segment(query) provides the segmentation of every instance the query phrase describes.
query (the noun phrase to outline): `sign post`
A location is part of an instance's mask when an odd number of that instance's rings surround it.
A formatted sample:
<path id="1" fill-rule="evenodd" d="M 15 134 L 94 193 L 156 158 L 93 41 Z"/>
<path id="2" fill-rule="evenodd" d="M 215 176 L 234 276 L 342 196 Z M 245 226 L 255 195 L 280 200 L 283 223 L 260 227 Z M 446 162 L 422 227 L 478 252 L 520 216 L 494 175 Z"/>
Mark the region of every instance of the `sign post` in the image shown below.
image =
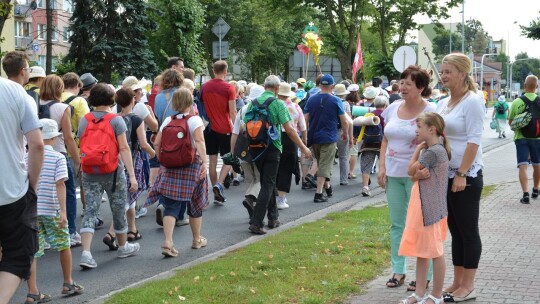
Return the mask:
<path id="1" fill-rule="evenodd" d="M 218 43 L 219 47 L 218 56 L 216 56 L 216 53 L 214 49 L 214 58 L 218 57 L 220 61 L 222 58 L 222 53 L 226 53 L 228 54 L 228 42 L 226 45 L 227 51 L 223 52 L 222 47 L 222 41 L 223 37 L 227 34 L 230 29 L 230 26 L 220 17 L 213 26 L 212 28 L 212 32 L 218 37 L 219 41 Z"/>

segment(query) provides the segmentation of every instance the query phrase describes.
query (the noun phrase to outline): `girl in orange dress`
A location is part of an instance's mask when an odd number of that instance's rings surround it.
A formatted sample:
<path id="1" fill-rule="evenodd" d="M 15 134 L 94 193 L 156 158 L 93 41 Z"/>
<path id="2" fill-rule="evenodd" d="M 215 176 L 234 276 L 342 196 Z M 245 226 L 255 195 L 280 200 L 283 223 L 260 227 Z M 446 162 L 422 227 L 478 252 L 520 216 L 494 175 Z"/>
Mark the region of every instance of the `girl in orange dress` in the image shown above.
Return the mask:
<path id="1" fill-rule="evenodd" d="M 443 303 L 442 290 L 444 281 L 445 269 L 443 246 L 447 230 L 447 206 L 446 197 L 448 182 L 447 173 L 450 156 L 450 146 L 443 132 L 444 128 L 444 121 L 440 115 L 432 112 L 426 112 L 419 115 L 416 121 L 417 125 L 416 134 L 419 144 L 409 164 L 408 172 L 414 182 L 407 213 L 406 223 L 401 242 L 399 252 L 399 256 L 410 256 L 417 257 L 416 274 L 417 278 L 416 291 L 400 302 L 405 304 L 412 303 L 425 303 L 434 304 Z M 430 259 L 433 259 L 433 289 L 430 295 L 425 294 L 427 282 L 427 274 Z"/>

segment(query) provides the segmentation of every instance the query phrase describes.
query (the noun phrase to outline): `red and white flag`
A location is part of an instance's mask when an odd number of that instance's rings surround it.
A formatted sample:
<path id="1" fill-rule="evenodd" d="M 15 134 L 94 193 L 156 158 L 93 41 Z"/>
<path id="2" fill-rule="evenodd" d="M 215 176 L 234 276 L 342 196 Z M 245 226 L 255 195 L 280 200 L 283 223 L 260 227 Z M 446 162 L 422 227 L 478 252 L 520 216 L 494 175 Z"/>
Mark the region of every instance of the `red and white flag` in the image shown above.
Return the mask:
<path id="1" fill-rule="evenodd" d="M 358 34 L 357 43 L 356 53 L 352 67 L 352 79 L 353 83 L 356 83 L 356 75 L 359 69 L 361 68 L 363 64 L 362 51 L 361 46 L 360 33 Z"/>

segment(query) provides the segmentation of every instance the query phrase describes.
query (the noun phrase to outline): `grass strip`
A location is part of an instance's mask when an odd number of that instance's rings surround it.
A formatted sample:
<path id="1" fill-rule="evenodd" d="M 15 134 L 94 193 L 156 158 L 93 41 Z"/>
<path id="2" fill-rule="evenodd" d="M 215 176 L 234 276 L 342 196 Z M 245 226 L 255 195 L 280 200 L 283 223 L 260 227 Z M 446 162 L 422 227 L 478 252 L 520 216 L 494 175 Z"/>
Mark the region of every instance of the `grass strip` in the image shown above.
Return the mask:
<path id="1" fill-rule="evenodd" d="M 484 185 L 482 190 L 481 197 L 481 201 L 485 200 L 496 188 L 496 184 L 492 184 L 488 185 Z"/>
<path id="2" fill-rule="evenodd" d="M 349 294 L 361 292 L 359 286 L 375 278 L 389 263 L 390 248 L 389 241 L 389 219 L 387 206 L 379 208 L 371 207 L 366 209 L 329 214 L 323 219 L 296 227 L 266 238 L 230 253 L 218 259 L 179 271 L 172 278 L 150 282 L 140 287 L 124 291 L 111 297 L 106 303 L 280 303 L 334 303 L 343 301 Z"/>

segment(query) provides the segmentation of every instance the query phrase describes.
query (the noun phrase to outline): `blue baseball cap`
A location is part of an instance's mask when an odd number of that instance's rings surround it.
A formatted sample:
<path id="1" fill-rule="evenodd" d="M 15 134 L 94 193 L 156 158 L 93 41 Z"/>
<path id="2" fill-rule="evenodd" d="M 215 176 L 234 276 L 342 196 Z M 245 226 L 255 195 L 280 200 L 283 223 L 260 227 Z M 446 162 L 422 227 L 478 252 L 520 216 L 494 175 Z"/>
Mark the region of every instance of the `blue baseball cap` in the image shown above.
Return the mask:
<path id="1" fill-rule="evenodd" d="M 334 78 L 329 74 L 325 74 L 321 79 L 320 84 L 323 85 L 333 85 L 334 83 Z"/>

